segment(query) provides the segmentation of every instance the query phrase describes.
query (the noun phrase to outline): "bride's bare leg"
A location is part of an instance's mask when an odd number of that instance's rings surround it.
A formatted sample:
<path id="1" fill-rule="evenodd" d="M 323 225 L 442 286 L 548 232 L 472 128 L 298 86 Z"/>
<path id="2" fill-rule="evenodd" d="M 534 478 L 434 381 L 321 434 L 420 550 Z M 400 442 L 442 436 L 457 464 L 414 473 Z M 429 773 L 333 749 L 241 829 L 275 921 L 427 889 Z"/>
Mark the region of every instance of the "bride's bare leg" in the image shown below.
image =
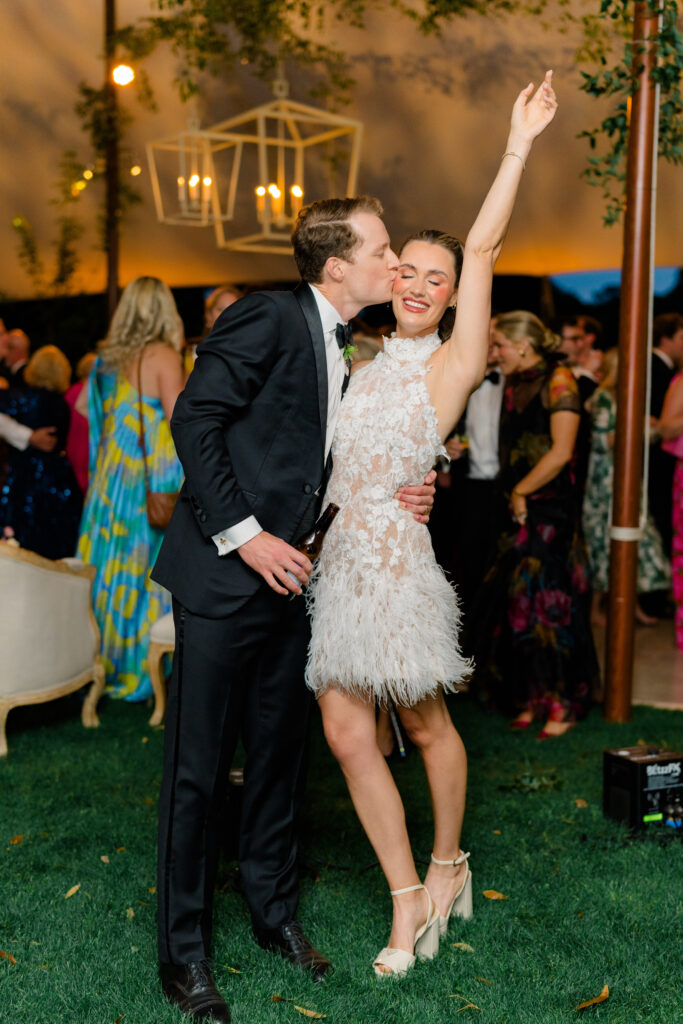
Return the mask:
<path id="1" fill-rule="evenodd" d="M 400 889 L 419 883 L 406 828 L 405 816 L 401 798 L 385 759 L 377 745 L 374 705 L 330 688 L 319 699 L 326 739 L 344 774 L 357 815 L 378 858 L 390 890 Z M 426 919 L 427 903 L 424 892 L 420 890 L 393 898 L 393 921 L 388 946 L 413 952 L 415 933 Z"/>
<path id="2" fill-rule="evenodd" d="M 411 708 L 398 708 L 400 718 L 409 736 L 422 755 L 429 784 L 434 817 L 434 856 L 440 860 L 455 860 L 460 852 L 460 838 L 465 806 L 467 774 L 467 758 L 464 745 L 450 718 L 442 692 L 437 698 L 424 700 Z M 462 886 L 467 869 L 466 862 L 457 867 L 443 866 L 431 862 L 424 882 L 441 914 L 445 915 L 454 896 Z"/>

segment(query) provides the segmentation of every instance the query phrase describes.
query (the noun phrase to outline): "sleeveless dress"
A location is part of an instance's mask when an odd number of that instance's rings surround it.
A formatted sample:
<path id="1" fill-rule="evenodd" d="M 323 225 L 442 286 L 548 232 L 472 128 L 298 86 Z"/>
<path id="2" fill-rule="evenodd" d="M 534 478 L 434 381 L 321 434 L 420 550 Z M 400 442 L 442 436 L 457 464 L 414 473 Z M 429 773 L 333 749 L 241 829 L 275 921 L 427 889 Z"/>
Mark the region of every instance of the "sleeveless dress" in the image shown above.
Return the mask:
<path id="1" fill-rule="evenodd" d="M 335 502 L 341 509 L 329 530 L 306 592 L 312 627 L 306 682 L 318 696 L 329 687 L 372 701 L 410 706 L 440 691 L 461 689 L 473 666 L 461 654 L 458 632 L 460 612 L 456 593 L 436 561 L 426 525 L 416 522 L 393 497 L 399 486 L 420 484 L 444 449 L 438 434 L 436 415 L 426 388 L 427 361 L 440 344 L 437 333 L 420 339 L 390 338 L 373 361 L 354 374 L 341 407 L 332 448 L 334 464 L 324 503 Z"/>
<path id="2" fill-rule="evenodd" d="M 156 560 L 163 537 L 162 531 L 152 528 L 147 520 L 137 392 L 123 375 L 107 371 L 98 360 L 88 380 L 90 483 L 81 522 L 78 554 L 84 561 L 95 566 L 97 571 L 93 587 L 93 609 L 101 631 L 101 651 L 105 665 L 109 695 L 133 701 L 143 700 L 152 695 L 147 658 L 150 626 L 171 609 L 171 595 L 149 577 L 150 570 Z M 160 399 L 143 395 L 142 403 L 151 490 L 177 491 L 184 477 Z"/>
<path id="3" fill-rule="evenodd" d="M 11 527 L 15 538 L 22 547 L 52 560 L 74 556 L 83 501 L 72 467 L 64 452 L 69 423 L 69 408 L 62 395 L 47 389 L 27 386 L 0 391 L 0 411 L 32 429 L 51 426 L 57 429 L 57 443 L 53 452 L 44 452 L 30 446 L 23 450 L 9 447 L 9 463 L 5 481 L 0 480 L 0 535 L 5 527 Z"/>

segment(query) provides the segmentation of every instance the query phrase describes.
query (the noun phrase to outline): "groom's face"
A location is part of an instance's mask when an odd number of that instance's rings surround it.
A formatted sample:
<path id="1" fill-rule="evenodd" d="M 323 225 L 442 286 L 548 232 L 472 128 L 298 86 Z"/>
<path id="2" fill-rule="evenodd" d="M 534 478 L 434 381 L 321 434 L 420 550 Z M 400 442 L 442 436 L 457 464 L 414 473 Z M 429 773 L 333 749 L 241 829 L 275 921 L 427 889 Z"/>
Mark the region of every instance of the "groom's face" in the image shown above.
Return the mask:
<path id="1" fill-rule="evenodd" d="M 391 297 L 392 289 L 398 266 L 398 258 L 391 248 L 389 236 L 382 220 L 376 215 L 364 212 L 358 212 L 348 219 L 362 243 L 354 250 L 351 261 L 344 261 L 344 281 L 349 299 L 353 299 L 357 304 L 359 309 L 365 306 L 388 301 Z"/>

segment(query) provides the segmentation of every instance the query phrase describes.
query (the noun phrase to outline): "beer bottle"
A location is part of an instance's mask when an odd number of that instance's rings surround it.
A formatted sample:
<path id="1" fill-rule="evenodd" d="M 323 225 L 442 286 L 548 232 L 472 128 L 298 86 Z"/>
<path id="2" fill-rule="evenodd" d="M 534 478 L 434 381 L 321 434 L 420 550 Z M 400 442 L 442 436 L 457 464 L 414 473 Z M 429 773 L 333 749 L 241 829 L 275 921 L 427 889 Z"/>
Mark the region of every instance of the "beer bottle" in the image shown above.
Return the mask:
<path id="1" fill-rule="evenodd" d="M 325 535 L 340 509 L 335 503 L 330 503 L 313 526 L 312 530 L 293 545 L 297 550 L 306 555 L 310 562 L 314 563 L 321 553 Z M 288 570 L 287 575 L 300 587 L 300 581 Z"/>

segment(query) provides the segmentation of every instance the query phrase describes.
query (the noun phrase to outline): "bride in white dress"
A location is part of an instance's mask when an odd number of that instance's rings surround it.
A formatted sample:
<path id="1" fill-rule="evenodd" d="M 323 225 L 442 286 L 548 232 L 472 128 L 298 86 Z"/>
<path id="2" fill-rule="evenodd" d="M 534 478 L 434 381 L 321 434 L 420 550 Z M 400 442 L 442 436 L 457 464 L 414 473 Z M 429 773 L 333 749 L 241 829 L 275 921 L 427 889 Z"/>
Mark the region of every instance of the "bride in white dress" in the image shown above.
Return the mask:
<path id="1" fill-rule="evenodd" d="M 391 938 L 372 964 L 378 976 L 404 973 L 418 957 L 434 957 L 451 915 L 472 915 L 471 874 L 459 844 L 465 801 L 467 763 L 464 747 L 448 713 L 443 693 L 461 688 L 471 668 L 459 651 L 457 596 L 435 561 L 427 528 L 404 513 L 392 496 L 403 483 L 422 479 L 444 451 L 443 442 L 460 417 L 471 392 L 482 382 L 487 361 L 492 277 L 532 142 L 552 120 L 557 106 L 550 71 L 535 94 L 531 84 L 521 92 L 513 107 L 510 131 L 499 170 L 464 246 L 451 236 L 426 231 L 411 237 L 401 249 L 392 300 L 398 329 L 372 363 L 355 363 L 351 383 L 341 409 L 333 443 L 334 466 L 325 501 L 334 501 L 341 509 L 328 534 L 307 593 L 313 620 L 307 679 L 320 704 L 326 738 L 344 773 L 357 814 L 376 853 L 394 899 Z M 424 759 L 434 815 L 434 851 L 424 884 L 419 881 L 411 849 L 400 795 L 375 738 L 375 704 L 393 699 L 404 727 Z"/>

